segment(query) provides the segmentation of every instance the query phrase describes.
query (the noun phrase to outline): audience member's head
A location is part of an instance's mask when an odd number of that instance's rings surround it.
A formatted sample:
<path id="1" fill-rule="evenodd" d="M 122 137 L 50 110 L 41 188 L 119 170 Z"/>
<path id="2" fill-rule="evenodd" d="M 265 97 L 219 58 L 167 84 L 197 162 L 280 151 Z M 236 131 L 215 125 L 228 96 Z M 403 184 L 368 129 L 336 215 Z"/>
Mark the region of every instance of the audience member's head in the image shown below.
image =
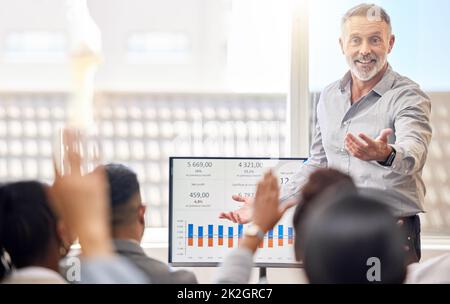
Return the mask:
<path id="1" fill-rule="evenodd" d="M 404 281 L 406 273 L 406 254 L 403 248 L 403 235 L 389 209 L 383 204 L 375 200 L 354 193 L 346 195 L 340 195 L 329 201 L 318 204 L 310 211 L 304 227 L 304 263 L 305 271 L 310 283 L 354 283 L 365 284 L 369 283 L 398 284 Z M 330 200 L 330 196 L 326 194 L 326 199 Z"/>
<path id="2" fill-rule="evenodd" d="M 62 225 L 58 221 L 50 206 L 48 196 L 48 187 L 38 182 L 30 181 L 6 184 L 0 187 L 0 255 L 1 259 L 0 268 L 0 281 L 9 271 L 11 266 L 17 269 L 32 266 L 38 266 L 47 268 L 58 271 L 58 265 L 60 258 L 66 254 L 70 246 L 70 238 L 66 235 Z"/>
<path id="3" fill-rule="evenodd" d="M 133 239 L 140 242 L 145 228 L 145 207 L 142 203 L 139 184 L 136 173 L 135 173 L 129 168 L 120 164 L 109 164 L 104 166 L 109 184 L 111 208 L 112 214 L 111 218 L 112 222 L 112 230 L 113 238 L 120 239 Z"/>
<path id="4" fill-rule="evenodd" d="M 303 223 L 306 218 L 309 211 L 318 197 L 326 191 L 339 193 L 346 192 L 352 192 L 356 191 L 356 187 L 353 182 L 352 178 L 348 175 L 334 169 L 318 169 L 310 175 L 308 180 L 301 190 L 301 196 L 302 198 L 300 202 L 296 207 L 293 219 L 293 223 L 295 231 L 295 251 L 297 260 L 302 260 L 302 251 Z M 334 188 L 334 190 L 329 188 Z"/>

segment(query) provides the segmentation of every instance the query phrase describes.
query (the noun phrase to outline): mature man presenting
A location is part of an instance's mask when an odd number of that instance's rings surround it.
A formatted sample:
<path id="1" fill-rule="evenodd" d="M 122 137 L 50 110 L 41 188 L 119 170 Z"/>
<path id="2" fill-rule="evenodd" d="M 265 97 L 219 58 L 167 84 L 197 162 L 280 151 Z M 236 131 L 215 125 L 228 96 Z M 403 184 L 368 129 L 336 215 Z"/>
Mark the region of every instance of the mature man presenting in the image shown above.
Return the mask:
<path id="1" fill-rule="evenodd" d="M 281 201 L 286 201 L 284 208 L 291 206 L 293 202 L 299 202 L 298 194 L 305 180 L 314 169 L 321 167 L 331 167 L 351 175 L 362 192 L 375 195 L 383 194 L 387 197 L 386 201 L 392 208 L 395 215 L 403 221 L 408 235 L 408 244 L 416 260 L 420 260 L 420 222 L 417 214 L 423 212 L 423 204 L 425 193 L 425 187 L 421 176 L 432 134 L 430 123 L 431 105 L 429 97 L 420 89 L 419 85 L 395 72 L 386 60 L 394 47 L 395 37 L 392 33 L 390 17 L 382 7 L 370 4 L 361 4 L 349 10 L 342 19 L 342 32 L 339 40 L 340 46 L 350 68 L 349 72 L 341 79 L 325 88 L 321 95 L 317 108 L 317 123 L 309 157 L 300 176 L 292 184 Z M 233 212 L 223 213 L 219 216 L 236 222 L 248 222 L 251 218 L 251 201 L 237 197 L 233 198 L 244 203 L 242 208 Z"/>

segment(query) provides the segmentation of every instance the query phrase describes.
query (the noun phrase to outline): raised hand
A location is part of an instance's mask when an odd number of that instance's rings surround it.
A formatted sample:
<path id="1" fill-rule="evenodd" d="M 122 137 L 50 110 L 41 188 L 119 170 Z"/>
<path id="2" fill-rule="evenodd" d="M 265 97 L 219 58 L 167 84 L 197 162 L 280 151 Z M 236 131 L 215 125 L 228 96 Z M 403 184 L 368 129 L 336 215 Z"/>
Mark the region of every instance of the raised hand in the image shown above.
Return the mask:
<path id="1" fill-rule="evenodd" d="M 279 188 L 277 179 L 272 172 L 268 172 L 258 184 L 254 202 L 253 220 L 255 225 L 259 227 L 264 233 L 273 228 L 276 223 L 280 220 L 287 208 L 279 205 Z M 245 235 L 241 242 L 240 247 L 248 249 L 254 253 L 257 249 L 261 239 Z"/>
<path id="2" fill-rule="evenodd" d="M 107 184 L 105 173 L 102 169 L 98 169 L 89 174 L 81 175 L 81 167 L 82 159 L 76 148 L 78 138 L 75 131 L 71 130 L 66 130 L 64 135 L 67 143 L 67 164 L 68 169 L 65 175 L 61 175 L 55 168 L 55 181 L 51 189 L 52 204 L 56 211 L 71 231 L 78 235 L 82 249 L 83 255 L 87 256 L 102 255 L 108 255 L 112 253 L 112 249 L 111 238 L 109 230 L 109 210 Z"/>
<path id="3" fill-rule="evenodd" d="M 265 232 L 273 228 L 276 223 L 280 220 L 286 210 L 284 207 L 280 207 L 279 202 L 279 190 L 278 181 L 271 171 L 265 174 L 263 180 L 258 183 L 257 189 L 255 197 L 254 206 L 253 222 L 257 225 Z"/>

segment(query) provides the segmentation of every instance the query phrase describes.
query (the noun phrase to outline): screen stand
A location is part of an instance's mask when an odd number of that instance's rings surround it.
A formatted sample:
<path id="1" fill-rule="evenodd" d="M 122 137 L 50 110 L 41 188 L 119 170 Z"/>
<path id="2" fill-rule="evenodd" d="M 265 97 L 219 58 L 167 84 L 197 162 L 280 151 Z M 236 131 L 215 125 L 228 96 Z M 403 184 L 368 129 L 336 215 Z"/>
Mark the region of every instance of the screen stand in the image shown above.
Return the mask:
<path id="1" fill-rule="evenodd" d="M 259 279 L 258 283 L 261 284 L 266 284 L 268 283 L 267 276 L 267 268 L 265 267 L 260 267 L 259 270 Z"/>

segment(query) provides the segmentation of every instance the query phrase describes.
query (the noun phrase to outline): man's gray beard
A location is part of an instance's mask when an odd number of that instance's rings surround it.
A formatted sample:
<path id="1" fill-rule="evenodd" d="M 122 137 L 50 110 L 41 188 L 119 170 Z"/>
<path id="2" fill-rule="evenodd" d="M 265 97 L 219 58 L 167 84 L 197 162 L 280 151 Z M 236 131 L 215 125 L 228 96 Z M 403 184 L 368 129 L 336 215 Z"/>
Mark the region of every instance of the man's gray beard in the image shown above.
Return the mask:
<path id="1" fill-rule="evenodd" d="M 377 60 L 377 62 L 373 69 L 367 72 L 365 71 L 360 71 L 357 66 L 357 65 L 351 57 L 349 64 L 351 69 L 352 74 L 357 78 L 362 81 L 369 81 L 375 77 L 383 68 L 385 65 L 386 61 L 386 57 L 385 57 L 381 59 L 383 60 Z"/>

